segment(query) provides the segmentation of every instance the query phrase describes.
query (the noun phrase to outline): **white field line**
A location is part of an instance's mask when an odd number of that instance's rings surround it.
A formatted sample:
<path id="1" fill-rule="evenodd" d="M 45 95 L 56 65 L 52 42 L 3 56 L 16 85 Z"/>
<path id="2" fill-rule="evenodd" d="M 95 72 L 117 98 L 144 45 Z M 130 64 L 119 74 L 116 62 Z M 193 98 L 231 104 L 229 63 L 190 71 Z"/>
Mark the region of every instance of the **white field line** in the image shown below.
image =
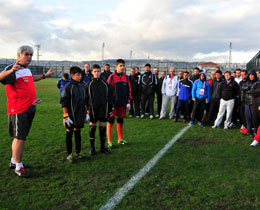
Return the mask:
<path id="1" fill-rule="evenodd" d="M 157 162 L 172 146 L 191 126 L 192 125 L 189 125 L 184 128 L 176 135 L 175 135 L 173 139 L 168 142 L 149 162 L 137 173 L 121 188 L 120 187 L 119 191 L 114 194 L 100 209 L 101 210 L 112 210 L 118 204 L 119 204 L 128 191 L 129 191 L 135 186 L 137 182 L 145 176 L 154 166 Z"/>

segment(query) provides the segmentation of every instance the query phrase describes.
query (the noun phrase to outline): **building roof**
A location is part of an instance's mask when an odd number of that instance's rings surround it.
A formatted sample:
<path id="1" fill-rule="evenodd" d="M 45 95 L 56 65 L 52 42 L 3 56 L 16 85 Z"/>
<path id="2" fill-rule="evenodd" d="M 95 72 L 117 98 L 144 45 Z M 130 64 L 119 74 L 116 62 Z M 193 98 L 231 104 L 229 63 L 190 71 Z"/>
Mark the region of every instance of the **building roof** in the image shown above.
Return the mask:
<path id="1" fill-rule="evenodd" d="M 221 66 L 219 64 L 212 62 L 205 62 L 207 63 L 201 63 L 197 65 L 199 66 L 203 66 L 214 67 Z"/>

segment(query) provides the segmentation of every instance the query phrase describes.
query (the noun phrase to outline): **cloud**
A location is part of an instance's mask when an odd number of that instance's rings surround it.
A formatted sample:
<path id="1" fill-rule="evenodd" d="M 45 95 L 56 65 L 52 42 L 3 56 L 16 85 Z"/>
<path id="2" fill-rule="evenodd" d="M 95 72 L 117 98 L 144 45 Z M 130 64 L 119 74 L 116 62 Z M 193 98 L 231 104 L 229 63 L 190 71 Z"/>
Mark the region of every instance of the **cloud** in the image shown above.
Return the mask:
<path id="1" fill-rule="evenodd" d="M 256 0 L 229 1 L 221 0 L 189 0 L 185 1 L 169 0 L 160 1 L 156 0 L 122 0 L 115 11 L 106 11 L 104 7 L 99 10 L 103 12 L 95 11 L 94 15 L 102 16 L 102 20 L 93 22 L 83 19 L 75 21 L 72 16 L 65 16 L 70 9 L 62 5 L 54 6 L 36 7 L 32 1 L 24 0 L 21 5 L 16 1 L 9 1 L 5 0 L 0 2 L 0 30 L 0 43 L 20 43 L 25 41 L 42 44 L 42 58 L 47 59 L 55 58 L 65 60 L 76 60 L 101 59 L 101 45 L 105 41 L 105 58 L 129 58 L 130 49 L 133 53 L 132 58 L 162 58 L 191 61 L 196 60 L 227 61 L 229 42 L 233 42 L 234 50 L 233 61 L 247 62 L 259 49 L 258 45 L 260 34 L 260 24 L 258 20 L 258 15 L 260 8 L 260 2 Z M 76 11 L 72 11 L 75 17 L 78 15 Z"/>

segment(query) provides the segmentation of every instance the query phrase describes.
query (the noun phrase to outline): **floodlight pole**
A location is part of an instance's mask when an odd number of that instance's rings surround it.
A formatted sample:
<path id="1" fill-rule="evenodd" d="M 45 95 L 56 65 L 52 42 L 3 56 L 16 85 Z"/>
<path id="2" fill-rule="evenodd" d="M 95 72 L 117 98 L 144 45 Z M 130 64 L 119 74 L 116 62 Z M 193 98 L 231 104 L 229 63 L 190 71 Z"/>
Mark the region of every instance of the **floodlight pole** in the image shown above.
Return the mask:
<path id="1" fill-rule="evenodd" d="M 230 42 L 230 44 L 229 49 L 230 47 L 229 56 L 229 63 L 228 68 L 230 72 L 231 70 L 232 56 L 232 42 Z"/>
<path id="2" fill-rule="evenodd" d="M 132 69 L 132 50 L 130 50 L 130 66 Z"/>
<path id="3" fill-rule="evenodd" d="M 40 53 L 40 47 L 42 46 L 38 45 L 33 45 L 36 47 L 37 55 L 36 53 L 37 61 L 37 66 L 39 66 L 39 57 L 41 56 Z"/>
<path id="4" fill-rule="evenodd" d="M 105 43 L 103 41 L 102 46 L 102 63 L 104 63 L 104 53 Z"/>

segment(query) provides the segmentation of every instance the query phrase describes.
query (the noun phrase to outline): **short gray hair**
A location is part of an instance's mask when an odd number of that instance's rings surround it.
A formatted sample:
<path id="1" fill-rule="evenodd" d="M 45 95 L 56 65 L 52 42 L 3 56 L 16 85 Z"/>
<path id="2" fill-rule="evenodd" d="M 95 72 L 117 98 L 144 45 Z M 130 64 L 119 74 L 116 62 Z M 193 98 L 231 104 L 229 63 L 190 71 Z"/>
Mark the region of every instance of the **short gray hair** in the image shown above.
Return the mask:
<path id="1" fill-rule="evenodd" d="M 33 55 L 33 51 L 34 52 L 32 47 L 28 45 L 22 45 L 24 46 L 20 46 L 17 51 L 17 53 L 18 55 L 22 53 L 24 51 L 28 51 L 32 53 Z"/>

